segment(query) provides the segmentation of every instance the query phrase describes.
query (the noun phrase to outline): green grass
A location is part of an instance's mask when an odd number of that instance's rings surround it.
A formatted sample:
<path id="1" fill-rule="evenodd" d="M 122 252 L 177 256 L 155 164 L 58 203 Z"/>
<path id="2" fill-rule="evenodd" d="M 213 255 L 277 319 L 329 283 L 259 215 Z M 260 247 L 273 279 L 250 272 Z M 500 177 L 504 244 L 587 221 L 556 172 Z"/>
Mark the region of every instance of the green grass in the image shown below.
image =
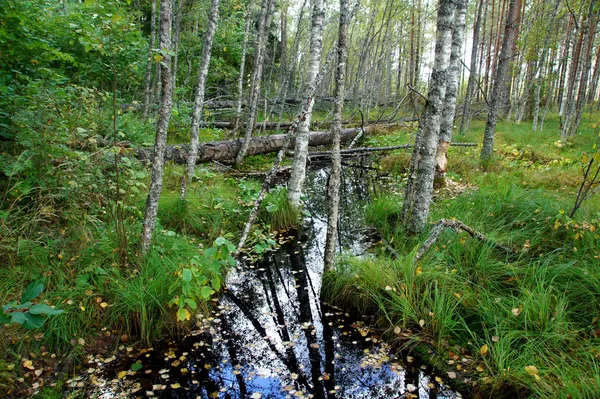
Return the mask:
<path id="1" fill-rule="evenodd" d="M 590 150 L 595 133 L 590 120 L 583 121 L 581 132 L 570 144 L 558 143 L 557 117 L 550 117 L 543 133 L 530 133 L 530 125 L 499 124 L 495 158 L 485 169 L 478 162 L 478 149 L 456 149 L 450 153 L 450 176 L 469 185 L 465 193 L 455 197 L 440 196 L 432 207 L 430 219 L 457 218 L 494 241 L 511 247 L 520 254 L 509 256 L 462 233 L 444 232 L 433 247 L 417 264 L 413 264 L 414 252 L 427 237 L 428 231 L 417 237 L 406 236 L 401 225 L 402 196 L 385 194 L 371 202 L 365 211 L 367 223 L 377 228 L 384 240 L 400 254 L 399 259 L 390 259 L 383 247 L 373 258 L 357 259 L 342 258 L 335 272 L 325 276 L 324 291 L 331 302 L 377 315 L 388 339 L 402 347 L 415 348 L 432 362 L 473 379 L 472 394 L 493 398 L 600 397 L 600 382 L 600 201 L 598 197 L 590 199 L 572 220 L 564 216 L 573 205 L 580 176 L 579 155 Z M 406 155 L 398 154 L 383 159 L 382 168 L 402 180 L 408 161 Z M 483 122 L 474 121 L 463 140 L 480 142 Z M 412 332 L 409 338 L 397 333 L 397 328 Z M 459 360 L 467 353 L 473 360 L 463 364 Z M 433 357 L 421 348 L 436 348 Z M 446 363 L 462 352 L 452 366 Z"/>

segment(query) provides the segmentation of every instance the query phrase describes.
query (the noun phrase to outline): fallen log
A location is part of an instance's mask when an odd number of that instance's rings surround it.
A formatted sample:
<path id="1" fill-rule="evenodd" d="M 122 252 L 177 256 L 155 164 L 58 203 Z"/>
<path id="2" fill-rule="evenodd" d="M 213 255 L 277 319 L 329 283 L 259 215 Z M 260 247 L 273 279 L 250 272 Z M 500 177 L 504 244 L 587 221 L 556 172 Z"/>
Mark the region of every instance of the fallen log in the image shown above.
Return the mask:
<path id="1" fill-rule="evenodd" d="M 234 159 L 242 144 L 243 139 L 232 139 L 220 141 L 200 143 L 198 147 L 198 158 L 197 163 L 202 163 L 214 161 L 222 161 Z M 277 134 L 279 135 L 261 136 L 253 137 L 250 142 L 247 155 L 255 155 L 269 153 L 278 151 L 283 145 L 287 134 Z M 180 164 L 186 164 L 188 145 L 184 144 L 168 145 L 165 152 L 165 160 L 174 162 Z M 329 131 L 311 132 L 309 138 L 309 146 L 322 146 L 331 144 L 331 135 Z M 153 148 L 142 148 L 134 150 L 137 158 L 142 161 L 150 161 L 152 156 Z M 341 138 L 341 142 L 347 142 L 353 139 L 361 130 L 361 128 L 342 129 Z M 367 126 L 364 131 L 368 134 L 376 126 Z M 290 146 L 295 145 L 295 140 L 292 136 Z"/>
<path id="2" fill-rule="evenodd" d="M 353 156 L 360 155 L 368 153 L 377 152 L 383 152 L 395 150 L 400 149 L 408 149 L 413 148 L 413 144 L 407 144 L 403 145 L 394 146 L 378 147 L 365 147 L 349 149 L 341 150 L 340 153 L 343 156 Z M 320 152 L 309 152 L 309 156 L 310 160 L 322 158 L 327 158 L 331 156 L 332 152 L 330 151 L 324 151 Z M 452 143 L 451 146 L 466 147 L 474 147 L 478 145 L 477 143 Z"/>
<path id="3" fill-rule="evenodd" d="M 518 254 L 514 249 L 498 243 L 490 239 L 479 232 L 475 231 L 472 227 L 465 225 L 462 221 L 458 220 L 440 219 L 431 229 L 428 237 L 417 251 L 413 260 L 413 264 L 416 264 L 423 256 L 435 243 L 443 231 L 445 229 L 449 229 L 459 234 L 461 230 L 467 232 L 470 236 L 483 243 L 488 245 L 494 249 L 509 255 L 516 255 Z"/>
<path id="4" fill-rule="evenodd" d="M 268 130 L 272 130 L 278 128 L 282 130 L 289 130 L 292 126 L 294 122 L 289 122 L 261 122 L 257 123 L 257 128 L 264 128 Z M 232 130 L 235 126 L 234 122 L 222 121 L 208 121 L 204 122 L 200 122 L 200 127 L 209 127 Z M 386 125 L 416 121 L 419 119 L 413 118 L 405 118 L 395 121 L 378 121 L 366 122 L 367 125 Z M 311 126 L 326 127 L 330 123 L 321 123 L 313 121 Z M 343 124 L 346 125 L 354 123 L 354 124 L 358 123 L 355 121 L 344 121 Z"/>

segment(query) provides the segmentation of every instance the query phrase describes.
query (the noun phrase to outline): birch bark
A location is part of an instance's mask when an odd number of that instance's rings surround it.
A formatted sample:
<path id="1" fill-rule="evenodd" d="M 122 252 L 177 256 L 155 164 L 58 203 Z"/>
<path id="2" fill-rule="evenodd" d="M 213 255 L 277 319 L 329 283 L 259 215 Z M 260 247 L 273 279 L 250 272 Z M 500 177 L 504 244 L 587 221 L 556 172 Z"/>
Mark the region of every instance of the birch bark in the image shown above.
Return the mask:
<path id="1" fill-rule="evenodd" d="M 429 91 L 422 126 L 418 132 L 412 157 L 406 190 L 405 200 L 402 213 L 404 225 L 409 233 L 418 233 L 424 230 L 427 220 L 433 192 L 433 185 L 435 166 L 435 156 L 438 145 L 443 106 L 443 100 L 446 94 L 447 76 L 447 70 L 449 65 L 452 43 L 452 30 L 457 0 L 440 0 L 438 10 L 437 31 L 434 66 L 432 71 Z"/>
<path id="2" fill-rule="evenodd" d="M 141 250 L 143 254 L 147 254 L 150 250 L 153 233 L 156 221 L 159 201 L 162 189 L 164 165 L 164 158 L 167 135 L 172 105 L 171 66 L 171 30 L 172 8 L 172 0 L 160 0 L 160 26 L 159 30 L 160 46 L 162 58 L 160 65 L 161 72 L 161 102 L 152 162 L 151 180 L 147 199 L 143 224 L 143 230 L 141 238 Z"/>
<path id="3" fill-rule="evenodd" d="M 252 18 L 252 10 L 254 2 L 253 0 L 249 0 L 248 8 L 245 20 L 244 36 L 243 37 L 241 59 L 240 64 L 239 75 L 237 85 L 237 97 L 235 119 L 233 131 L 236 135 L 239 128 L 239 125 L 242 107 L 243 95 L 243 86 L 245 70 L 246 59 L 250 25 Z"/>
<path id="4" fill-rule="evenodd" d="M 199 127 L 202 117 L 204 102 L 206 80 L 210 63 L 211 54 L 214 35 L 217 27 L 219 0 L 211 0 L 211 6 L 208 27 L 206 33 L 203 48 L 203 52 L 200 67 L 198 85 L 196 91 L 192 117 L 192 123 L 190 133 L 190 144 L 186 172 L 182 177 L 182 181 L 180 195 L 182 201 L 185 201 L 186 196 L 187 182 L 191 183 L 194 175 L 194 171 L 198 154 L 199 132 Z"/>
<path id="5" fill-rule="evenodd" d="M 510 61 L 509 57 L 512 52 L 512 45 L 511 40 L 514 36 L 514 32 L 516 25 L 516 13 L 519 11 L 517 6 L 518 0 L 510 0 L 506 21 L 504 37 L 502 43 L 501 52 L 493 84 L 492 94 L 489 98 L 489 107 L 488 116 L 485 128 L 482 150 L 480 155 L 482 160 L 486 161 L 490 159 L 492 155 L 499 108 L 502 103 L 501 95 L 505 87 L 505 81 L 508 74 L 509 63 Z"/>
<path id="6" fill-rule="evenodd" d="M 346 67 L 348 54 L 347 47 L 347 38 L 349 14 L 349 0 L 340 0 L 340 15 L 338 41 L 338 62 L 336 70 L 336 80 L 334 113 L 332 127 L 333 146 L 332 151 L 332 164 L 328 187 L 328 200 L 329 204 L 328 215 L 328 223 L 325 248 L 324 253 L 324 266 L 326 270 L 332 269 L 335 261 L 338 231 L 339 207 L 339 194 L 341 171 L 340 140 L 341 125 L 344 102 L 346 71 Z"/>
<path id="7" fill-rule="evenodd" d="M 439 143 L 436 156 L 435 180 L 444 180 L 447 168 L 447 152 L 450 145 L 456 110 L 459 71 L 460 67 L 461 51 L 464 39 L 464 31 L 466 20 L 466 13 L 468 0 L 457 0 L 455 19 L 452 35 L 451 55 L 447 72 L 447 84 L 443 107 L 439 136 Z"/>
<path id="8" fill-rule="evenodd" d="M 252 76 L 250 92 L 250 100 L 248 106 L 248 118 L 245 133 L 244 140 L 235 160 L 235 165 L 239 166 L 243 160 L 247 151 L 248 147 L 254 128 L 257 114 L 262 75 L 265 49 L 266 43 L 268 17 L 274 0 L 262 0 L 258 32 L 254 71 Z"/>
<path id="9" fill-rule="evenodd" d="M 147 117 L 150 103 L 151 99 L 151 86 L 152 74 L 153 56 L 153 52 L 155 44 L 156 36 L 156 0 L 151 0 L 151 6 L 152 4 L 151 13 L 150 36 L 150 42 L 147 55 L 147 61 L 145 77 L 145 94 L 143 108 L 143 118 Z"/>
<path id="10" fill-rule="evenodd" d="M 291 174 L 288 186 L 288 200 L 295 206 L 299 208 L 302 189 L 306 175 L 306 166 L 308 151 L 308 137 L 313 105 L 315 101 L 310 101 L 305 118 L 299 124 L 298 128 Z M 324 13 L 324 4 L 323 0 L 314 0 L 313 7 L 311 30 L 311 38 L 309 62 L 307 68 L 307 77 L 304 89 L 305 96 L 309 96 L 309 93 L 314 93 L 316 89 L 316 79 L 319 71 L 322 47 L 322 36 Z"/>

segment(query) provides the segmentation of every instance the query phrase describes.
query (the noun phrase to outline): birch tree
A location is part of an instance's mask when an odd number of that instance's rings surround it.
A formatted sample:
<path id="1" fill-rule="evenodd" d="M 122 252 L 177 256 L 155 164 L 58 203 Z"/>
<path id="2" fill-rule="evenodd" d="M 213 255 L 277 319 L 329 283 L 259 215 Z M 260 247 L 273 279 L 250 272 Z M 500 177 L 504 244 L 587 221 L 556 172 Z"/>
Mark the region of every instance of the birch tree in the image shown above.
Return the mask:
<path id="1" fill-rule="evenodd" d="M 182 201 L 185 201 L 187 182 L 191 183 L 194 175 L 194 171 L 198 154 L 199 134 L 199 127 L 202 117 L 204 104 L 205 88 L 210 62 L 214 35 L 217 27 L 219 0 L 211 0 L 211 6 L 208 27 L 206 33 L 203 48 L 202 60 L 200 65 L 198 85 L 196 90 L 190 134 L 190 140 L 186 170 L 186 172 L 182 177 L 181 189 L 180 196 Z"/>
<path id="2" fill-rule="evenodd" d="M 332 163 L 330 176 L 328 186 L 328 222 L 325 249 L 324 252 L 324 265 L 326 269 L 332 269 L 334 264 L 338 231 L 339 207 L 339 194 L 341 171 L 340 140 L 341 125 L 344 102 L 346 71 L 347 58 L 348 54 L 347 47 L 347 41 L 349 14 L 349 0 L 340 0 L 340 13 L 337 55 L 338 57 L 338 62 L 336 70 L 336 80 L 334 113 L 332 127 Z"/>
<path id="3" fill-rule="evenodd" d="M 293 163 L 290 180 L 288 186 L 288 200 L 296 207 L 300 206 L 300 199 L 304 182 L 306 175 L 306 165 L 308 153 L 308 140 L 312 111 L 314 102 L 310 101 L 305 117 L 299 124 L 296 139 Z M 303 91 L 306 95 L 315 91 L 317 75 L 319 71 L 322 47 L 322 36 L 324 13 L 324 4 L 323 0 L 314 0 L 313 7 L 311 28 L 310 55 L 307 67 L 307 79 Z"/>
<path id="4" fill-rule="evenodd" d="M 161 77 L 161 102 L 159 112 L 159 117 L 152 161 L 151 180 L 145 210 L 141 240 L 141 250 L 143 254 L 147 254 L 150 248 L 158 210 L 158 206 L 162 189 L 163 179 L 165 149 L 172 104 L 171 42 L 172 0 L 160 0 L 160 23 L 159 32 L 161 63 L 160 61 Z"/>
<path id="5" fill-rule="evenodd" d="M 254 2 L 253 0 L 249 0 L 248 7 L 246 14 L 241 56 L 238 80 L 237 83 L 237 95 L 235 116 L 233 133 L 236 133 L 238 132 L 242 107 L 243 97 L 243 86 L 247 51 L 248 41 L 250 29 L 250 24 L 252 20 L 252 9 Z"/>
<path id="6" fill-rule="evenodd" d="M 443 103 L 446 94 L 447 76 L 452 44 L 452 31 L 457 2 L 456 0 L 439 0 L 438 9 L 437 30 L 434 65 L 431 76 L 429 91 L 422 124 L 417 134 L 414 150 L 412 155 L 402 214 L 405 227 L 409 233 L 418 233 L 423 231 L 426 225 L 433 192 L 433 185 L 435 166 L 435 156 L 438 145 Z"/>
<path id="7" fill-rule="evenodd" d="M 156 0 L 151 0 L 151 10 L 150 33 L 150 40 L 147 57 L 147 62 L 145 76 L 145 82 L 143 112 L 143 116 L 146 117 L 147 116 L 151 100 L 151 84 L 152 76 L 153 54 L 155 44 L 156 36 Z"/>
<path id="8" fill-rule="evenodd" d="M 239 166 L 243 160 L 247 151 L 254 128 L 256 120 L 258 108 L 258 103 L 260 91 L 262 75 L 267 34 L 268 16 L 269 16 L 273 0 L 262 0 L 257 40 L 255 62 L 250 89 L 250 98 L 248 104 L 248 116 L 244 138 L 240 149 L 235 160 L 235 165 Z"/>
<path id="9" fill-rule="evenodd" d="M 456 111 L 456 107 L 461 54 L 464 38 L 467 4 L 468 0 L 457 0 L 455 19 L 452 34 L 452 40 L 451 53 L 447 75 L 447 86 L 443 105 L 442 118 L 440 126 L 439 141 L 436 157 L 436 168 L 435 179 L 440 180 L 444 180 L 447 167 L 447 152 L 450 145 Z"/>
<path id="10" fill-rule="evenodd" d="M 509 0 L 509 4 L 501 50 L 498 63 L 493 81 L 493 86 L 492 93 L 489 99 L 489 107 L 487 120 L 484 132 L 483 144 L 480 157 L 485 162 L 492 157 L 496 126 L 498 118 L 499 109 L 502 103 L 502 94 L 505 87 L 512 50 L 512 45 L 511 38 L 514 38 L 514 31 L 516 27 L 516 15 L 519 10 L 517 6 L 519 0 Z"/>

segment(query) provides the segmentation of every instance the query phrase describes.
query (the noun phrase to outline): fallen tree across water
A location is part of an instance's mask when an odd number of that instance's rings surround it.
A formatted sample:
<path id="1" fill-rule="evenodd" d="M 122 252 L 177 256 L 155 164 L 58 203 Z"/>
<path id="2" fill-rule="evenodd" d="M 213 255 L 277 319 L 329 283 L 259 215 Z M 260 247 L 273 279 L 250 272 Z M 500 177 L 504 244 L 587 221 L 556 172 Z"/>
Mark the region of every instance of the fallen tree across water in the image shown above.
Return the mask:
<path id="1" fill-rule="evenodd" d="M 224 161 L 234 159 L 242 144 L 243 139 L 232 139 L 220 141 L 200 143 L 198 147 L 198 156 L 197 163 L 202 163 L 216 161 Z M 287 134 L 277 134 L 279 135 L 259 136 L 253 137 L 250 142 L 247 155 L 255 155 L 276 152 L 284 145 Z M 186 163 L 188 146 L 183 144 L 167 146 L 165 154 L 165 160 L 181 164 Z M 331 144 L 331 133 L 327 131 L 311 132 L 309 138 L 309 146 L 323 146 Z M 341 136 L 341 142 L 350 142 L 361 130 L 361 128 L 342 129 Z M 136 158 L 143 161 L 150 161 L 153 150 L 152 148 L 135 149 Z M 380 129 L 383 125 L 371 125 L 364 128 L 365 134 L 368 134 L 375 129 Z M 294 146 L 295 138 L 292 138 L 290 145 Z M 394 126 L 394 124 L 384 126 L 387 127 Z"/>

